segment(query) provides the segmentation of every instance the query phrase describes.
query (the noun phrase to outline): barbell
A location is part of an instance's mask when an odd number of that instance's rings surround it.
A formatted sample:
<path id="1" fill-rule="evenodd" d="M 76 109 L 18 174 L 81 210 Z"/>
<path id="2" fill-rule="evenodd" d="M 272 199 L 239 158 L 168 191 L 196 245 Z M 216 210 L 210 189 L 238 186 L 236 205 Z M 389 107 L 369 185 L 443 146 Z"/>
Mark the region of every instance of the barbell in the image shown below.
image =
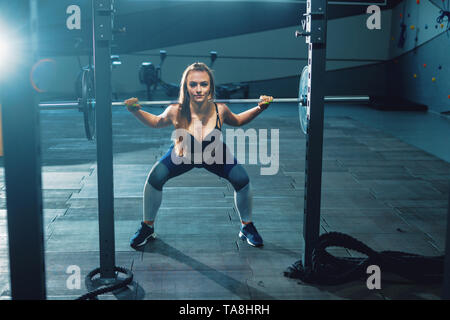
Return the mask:
<path id="1" fill-rule="evenodd" d="M 93 71 L 89 69 L 84 69 L 82 75 L 82 97 L 76 101 L 62 102 L 47 102 L 39 103 L 39 110 L 50 110 L 77 109 L 83 113 L 85 133 L 88 140 L 92 140 L 95 135 L 95 96 Z M 309 107 L 307 103 L 309 83 L 309 71 L 308 66 L 305 66 L 302 71 L 299 84 L 299 94 L 298 98 L 275 98 L 272 103 L 294 103 L 298 105 L 299 117 L 301 128 L 304 134 L 307 134 L 307 127 L 309 119 Z M 370 101 L 370 96 L 328 96 L 324 97 L 324 102 L 357 102 L 361 103 Z M 213 101 L 219 103 L 236 104 L 259 103 L 260 99 L 217 99 Z M 163 100 L 159 101 L 139 101 L 140 106 L 161 106 L 173 104 L 179 102 L 176 100 Z M 125 106 L 124 102 L 112 102 L 111 106 Z"/>

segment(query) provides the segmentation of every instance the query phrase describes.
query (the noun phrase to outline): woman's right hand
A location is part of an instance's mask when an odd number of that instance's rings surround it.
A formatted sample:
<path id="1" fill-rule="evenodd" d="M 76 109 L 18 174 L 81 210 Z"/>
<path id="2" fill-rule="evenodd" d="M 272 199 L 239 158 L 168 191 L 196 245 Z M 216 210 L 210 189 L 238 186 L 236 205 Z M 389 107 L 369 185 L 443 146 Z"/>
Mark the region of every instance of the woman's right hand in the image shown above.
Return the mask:
<path id="1" fill-rule="evenodd" d="M 125 106 L 127 107 L 128 111 L 133 112 L 140 110 L 142 106 L 138 103 L 138 99 L 134 97 L 132 98 L 130 98 L 124 101 Z"/>

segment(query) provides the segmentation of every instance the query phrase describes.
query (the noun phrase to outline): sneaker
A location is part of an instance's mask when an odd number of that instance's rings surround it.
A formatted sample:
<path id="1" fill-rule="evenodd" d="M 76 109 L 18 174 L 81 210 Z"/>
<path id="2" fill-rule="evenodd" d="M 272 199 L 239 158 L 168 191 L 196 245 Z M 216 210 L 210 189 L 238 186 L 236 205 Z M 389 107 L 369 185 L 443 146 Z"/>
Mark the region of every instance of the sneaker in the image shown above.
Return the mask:
<path id="1" fill-rule="evenodd" d="M 154 227 L 150 227 L 150 226 L 143 222 L 141 222 L 141 226 L 137 231 L 130 241 L 130 246 L 135 249 L 136 248 L 140 246 L 145 245 L 150 238 L 155 238 L 155 236 Z"/>
<path id="2" fill-rule="evenodd" d="M 242 226 L 241 225 L 241 229 L 239 233 L 239 238 L 244 241 L 246 240 L 248 244 L 252 245 L 250 246 L 258 247 L 263 245 L 263 241 L 261 237 L 258 233 L 255 227 L 251 221 L 249 224 Z"/>

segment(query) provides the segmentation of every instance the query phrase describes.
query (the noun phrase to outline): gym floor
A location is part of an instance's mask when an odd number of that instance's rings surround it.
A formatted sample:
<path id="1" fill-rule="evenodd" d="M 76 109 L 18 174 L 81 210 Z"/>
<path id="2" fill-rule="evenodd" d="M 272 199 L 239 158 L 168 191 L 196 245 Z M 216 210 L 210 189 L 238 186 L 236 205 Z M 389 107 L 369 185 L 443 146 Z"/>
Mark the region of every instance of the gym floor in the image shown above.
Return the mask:
<path id="1" fill-rule="evenodd" d="M 162 206 L 156 220 L 157 238 L 140 251 L 129 248 L 129 240 L 138 227 L 142 216 L 142 189 L 149 170 L 170 145 L 171 128 L 147 129 L 122 109 L 113 109 L 116 265 L 132 269 L 135 281 L 127 290 L 101 295 L 100 299 L 395 299 L 441 299 L 441 285 L 414 285 L 397 276 L 382 274 L 381 290 L 368 290 L 364 280 L 333 286 L 311 286 L 283 276 L 283 271 L 302 257 L 303 205 L 305 153 L 305 137 L 300 130 L 296 105 L 273 105 L 245 128 L 269 128 L 280 129 L 279 172 L 272 176 L 260 175 L 260 165 L 245 165 L 251 179 L 254 192 L 253 213 L 255 224 L 266 244 L 261 248 L 252 248 L 238 239 L 239 219 L 233 208 L 233 191 L 227 182 L 203 170 L 195 169 L 165 184 Z M 321 232 L 338 231 L 351 235 L 377 251 L 394 250 L 430 256 L 444 255 L 450 171 L 449 119 L 432 113 L 392 112 L 377 111 L 360 105 L 327 105 L 325 111 L 321 222 Z M 67 268 L 72 265 L 80 266 L 82 277 L 99 266 L 99 255 L 97 205 L 96 149 L 94 142 L 85 140 L 82 115 L 74 111 L 41 111 L 41 126 L 45 256 L 48 299 L 74 299 L 86 292 L 83 281 L 79 290 L 67 288 Z M 0 173 L 0 299 L 10 299 L 4 175 L 3 164 Z M 358 254 L 344 249 L 330 249 L 331 254 L 350 257 Z M 243 106 L 231 106 L 234 112 L 242 111 Z M 160 113 L 163 109 L 153 108 L 153 113 Z"/>

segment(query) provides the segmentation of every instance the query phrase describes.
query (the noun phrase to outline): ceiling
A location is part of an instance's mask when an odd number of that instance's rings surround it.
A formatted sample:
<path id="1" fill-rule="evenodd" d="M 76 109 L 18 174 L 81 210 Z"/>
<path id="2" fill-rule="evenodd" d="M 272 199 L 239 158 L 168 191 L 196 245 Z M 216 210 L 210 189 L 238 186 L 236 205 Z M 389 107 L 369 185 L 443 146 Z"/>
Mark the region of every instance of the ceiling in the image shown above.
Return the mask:
<path id="1" fill-rule="evenodd" d="M 249 0 L 245 1 L 223 0 L 204 1 L 196 0 L 166 0 L 162 1 L 136 0 L 115 0 L 114 26 L 118 28 L 126 28 L 126 32 L 115 35 L 113 46 L 113 53 L 123 54 L 189 43 L 295 26 L 299 26 L 305 9 L 305 1 L 276 0 L 268 1 L 261 1 Z M 43 55 L 63 55 L 84 54 L 85 50 L 90 51 L 92 38 L 91 20 L 91 0 L 39 0 L 39 32 L 40 50 Z M 328 9 L 328 19 L 336 19 L 354 15 L 366 14 L 367 5 L 338 5 L 330 2 Z M 77 4 L 81 7 L 82 26 L 81 30 L 70 30 L 66 29 L 67 7 L 72 4 Z M 400 0 L 388 0 L 386 6 L 381 6 L 382 11 L 391 8 L 400 2 Z M 372 2 L 378 3 L 384 0 L 373 0 Z"/>

